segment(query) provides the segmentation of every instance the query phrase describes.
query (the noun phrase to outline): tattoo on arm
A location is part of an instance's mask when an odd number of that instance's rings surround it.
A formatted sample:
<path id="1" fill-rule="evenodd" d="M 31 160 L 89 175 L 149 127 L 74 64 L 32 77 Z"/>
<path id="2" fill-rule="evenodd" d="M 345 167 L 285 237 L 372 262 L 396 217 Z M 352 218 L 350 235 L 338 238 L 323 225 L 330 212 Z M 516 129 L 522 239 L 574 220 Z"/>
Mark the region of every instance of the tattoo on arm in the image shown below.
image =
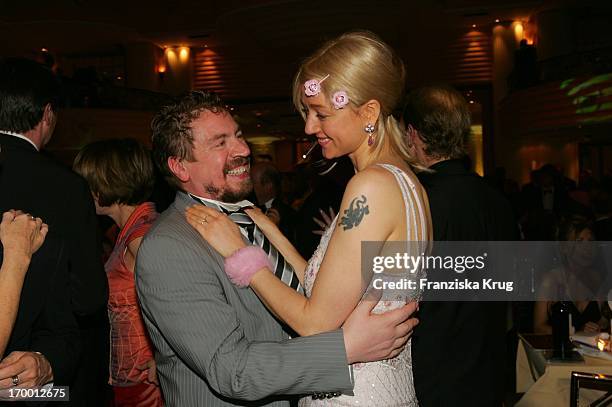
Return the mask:
<path id="1" fill-rule="evenodd" d="M 358 226 L 366 215 L 369 214 L 369 207 L 367 204 L 367 199 L 364 194 L 360 196 L 362 197 L 357 197 L 352 200 L 348 208 L 349 209 L 344 210 L 344 213 L 341 219 L 340 218 L 339 226 L 342 226 L 345 231 L 353 228 Z"/>

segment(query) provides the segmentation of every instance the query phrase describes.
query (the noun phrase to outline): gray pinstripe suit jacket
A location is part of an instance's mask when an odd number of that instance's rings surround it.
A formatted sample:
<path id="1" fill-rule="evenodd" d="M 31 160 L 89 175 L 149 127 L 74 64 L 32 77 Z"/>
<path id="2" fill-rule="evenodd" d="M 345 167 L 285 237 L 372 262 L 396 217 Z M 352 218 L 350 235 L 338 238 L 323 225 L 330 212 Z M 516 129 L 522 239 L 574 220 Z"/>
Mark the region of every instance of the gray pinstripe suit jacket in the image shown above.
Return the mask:
<path id="1" fill-rule="evenodd" d="M 304 338 L 289 339 L 278 323 L 251 290 L 235 288 L 223 272 L 223 258 L 209 246 L 185 220 L 184 209 L 193 203 L 184 193 L 179 192 L 174 203 L 163 213 L 144 239 L 139 250 L 136 269 L 136 284 L 145 322 L 156 350 L 158 374 L 167 406 L 208 406 L 255 405 L 288 406 L 288 402 L 277 396 L 329 391 L 352 392 L 352 388 L 341 330 Z"/>

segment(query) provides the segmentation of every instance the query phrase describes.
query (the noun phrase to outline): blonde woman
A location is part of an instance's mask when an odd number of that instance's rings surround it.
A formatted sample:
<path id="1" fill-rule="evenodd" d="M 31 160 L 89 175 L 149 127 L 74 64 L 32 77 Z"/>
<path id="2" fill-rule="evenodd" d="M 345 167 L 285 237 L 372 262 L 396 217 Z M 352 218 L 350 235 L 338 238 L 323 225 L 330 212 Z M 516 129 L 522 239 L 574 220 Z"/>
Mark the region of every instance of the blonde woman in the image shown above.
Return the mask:
<path id="1" fill-rule="evenodd" d="M 331 159 L 348 155 L 356 171 L 344 193 L 339 214 L 324 235 L 318 248 L 308 264 L 270 221 L 257 210 L 246 211 L 269 239 L 293 266 L 305 288 L 305 297 L 278 280 L 266 265 L 263 250 L 245 244 L 236 225 L 224 215 L 202 205 L 188 209 L 187 219 L 211 245 L 226 257 L 225 271 L 237 285 L 250 286 L 271 311 L 301 335 L 311 335 L 339 328 L 361 300 L 367 287 L 362 278 L 360 251 L 362 241 L 390 242 L 395 241 L 428 242 L 431 238 L 431 223 L 427 196 L 408 164 L 413 161 L 404 142 L 404 136 L 391 112 L 400 101 L 405 77 L 403 64 L 390 47 L 368 31 L 345 34 L 325 44 L 303 63 L 296 75 L 293 86 L 293 101 L 305 120 L 305 132 L 316 137 L 325 157 Z M 417 406 L 412 376 L 410 344 L 398 355 L 390 354 L 388 360 L 353 365 L 354 377 L 354 396 L 342 396 L 324 400 L 310 397 L 302 399 L 301 406 L 337 405 Z M 380 301 L 373 311 L 384 312 L 419 298 L 420 292 L 416 291 L 394 295 L 391 301 Z M 420 272 L 412 276 L 418 279 Z"/>

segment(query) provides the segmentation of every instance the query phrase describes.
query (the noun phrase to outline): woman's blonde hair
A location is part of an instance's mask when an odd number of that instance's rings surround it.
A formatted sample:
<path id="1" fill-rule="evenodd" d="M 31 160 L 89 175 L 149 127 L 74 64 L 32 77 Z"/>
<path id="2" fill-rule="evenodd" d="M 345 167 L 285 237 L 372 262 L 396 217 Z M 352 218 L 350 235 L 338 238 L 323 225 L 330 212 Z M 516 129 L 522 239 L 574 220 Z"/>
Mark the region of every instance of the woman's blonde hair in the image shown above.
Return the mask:
<path id="1" fill-rule="evenodd" d="M 386 144 L 410 164 L 414 164 L 414 160 L 408 150 L 404 133 L 392 113 L 402 100 L 405 83 L 405 71 L 404 64 L 394 51 L 375 34 L 365 31 L 346 33 L 326 43 L 311 56 L 304 61 L 294 78 L 293 89 L 293 102 L 304 118 L 302 98 L 305 81 L 313 79 L 321 80 L 329 75 L 321 84 L 321 91 L 331 102 L 331 95 L 338 91 L 346 91 L 350 101 L 349 106 L 356 109 L 371 99 L 380 102 L 381 112 L 375 126 L 374 156 L 378 157 Z"/>

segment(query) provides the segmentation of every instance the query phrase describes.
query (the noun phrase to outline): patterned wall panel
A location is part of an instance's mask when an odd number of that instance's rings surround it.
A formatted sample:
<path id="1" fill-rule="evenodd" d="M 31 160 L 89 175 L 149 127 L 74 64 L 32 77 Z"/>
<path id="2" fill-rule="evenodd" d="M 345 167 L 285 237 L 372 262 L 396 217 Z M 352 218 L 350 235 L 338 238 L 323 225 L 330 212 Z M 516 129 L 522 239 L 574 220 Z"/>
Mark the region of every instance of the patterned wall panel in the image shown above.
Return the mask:
<path id="1" fill-rule="evenodd" d="M 444 66 L 442 79 L 455 84 L 466 84 L 486 82 L 492 81 L 492 66 L 493 62 L 491 36 L 489 32 L 483 32 L 474 30 L 457 36 L 449 42 L 446 49 L 442 51 L 441 59 Z"/>

